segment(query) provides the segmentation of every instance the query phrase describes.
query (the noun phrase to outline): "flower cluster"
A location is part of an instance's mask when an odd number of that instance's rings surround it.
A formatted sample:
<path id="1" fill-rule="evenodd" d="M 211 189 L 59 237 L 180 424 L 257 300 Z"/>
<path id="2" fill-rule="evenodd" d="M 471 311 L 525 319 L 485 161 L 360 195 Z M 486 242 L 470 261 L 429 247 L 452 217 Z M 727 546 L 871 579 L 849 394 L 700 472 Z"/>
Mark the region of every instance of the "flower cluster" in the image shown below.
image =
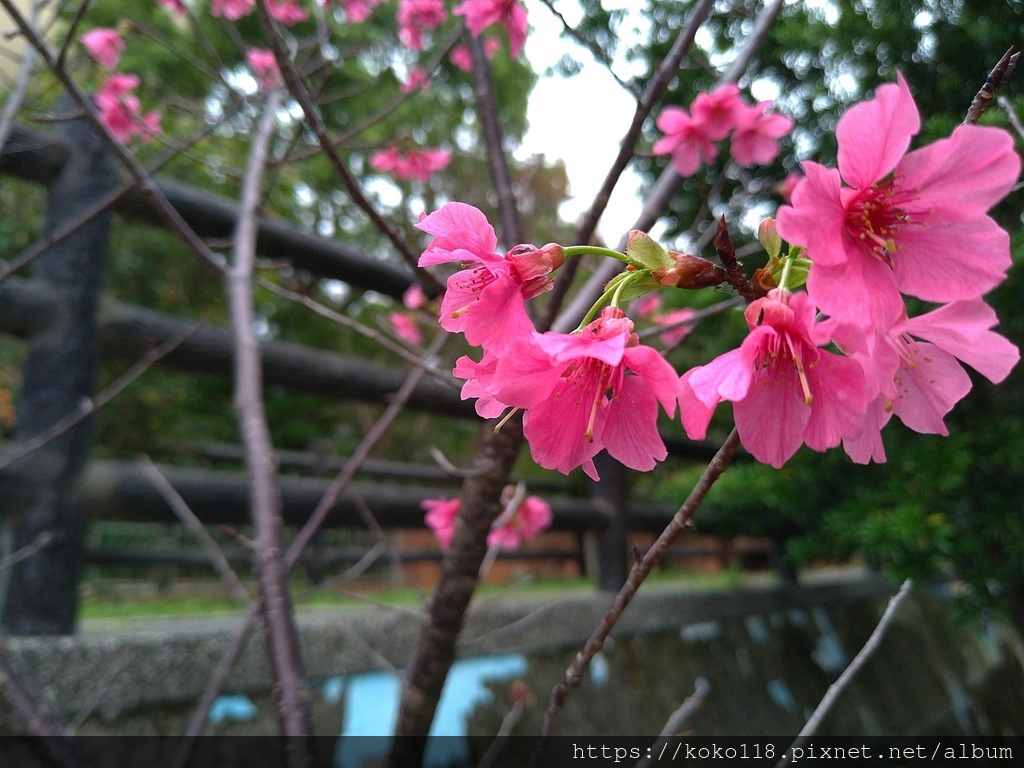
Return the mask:
<path id="1" fill-rule="evenodd" d="M 453 375 L 464 380 L 462 398 L 476 398 L 476 412 L 485 419 L 522 409 L 524 434 L 537 464 L 566 473 L 578 467 L 597 479 L 593 458 L 602 450 L 628 467 L 647 471 L 667 455 L 656 425 L 660 409 L 673 416 L 677 405 L 688 437 L 703 440 L 717 405 L 729 400 L 742 444 L 756 459 L 780 468 L 803 444 L 818 452 L 842 445 L 854 462 L 885 461 L 880 432 L 892 415 L 917 432 L 946 434 L 944 416 L 972 387 L 962 362 L 997 384 L 1019 362 L 1018 348 L 992 330 L 998 319 L 981 296 L 1004 279 L 1010 260 L 1008 235 L 987 214 L 1015 185 L 1021 169 L 1010 135 L 1001 129 L 964 124 L 948 138 L 908 153 L 921 119 L 903 78 L 879 88 L 874 98 L 851 108 L 838 122 L 838 171 L 807 161 L 777 222 L 766 220 L 758 231 L 770 262 L 756 274 L 745 316 L 749 332 L 741 346 L 679 376 L 657 351 L 640 343 L 621 302 L 642 297 L 636 310 L 662 324 L 679 323 L 676 344 L 694 327 L 692 309 L 660 314 L 654 292 L 667 288 L 698 289 L 737 279 L 726 270 L 695 256 L 666 251 L 643 232 L 631 232 L 625 254 L 591 246 L 521 245 L 499 255 L 494 230 L 479 209 L 451 202 L 416 225 L 435 237 L 418 262 L 421 267 L 457 261 L 463 268 L 449 278 L 439 323 L 483 350 L 478 360 L 466 355 L 457 360 Z M 696 99 L 690 115 L 665 111 L 678 129 L 660 149 L 671 152 L 681 174 L 714 155 L 714 142 L 732 133 L 732 153 L 737 162 L 767 162 L 777 151 L 774 141 L 792 122 L 742 103 L 735 88 L 726 86 Z M 524 303 L 550 288 L 552 272 L 567 258 L 585 253 L 603 254 L 626 262 L 629 268 L 611 281 L 579 329 L 570 334 L 535 331 Z M 915 315 L 907 310 L 904 294 L 933 306 Z"/>
<path id="2" fill-rule="evenodd" d="M 451 160 L 451 154 L 448 150 L 438 149 L 411 149 L 404 153 L 393 146 L 386 149 L 376 151 L 371 155 L 370 164 L 373 169 L 382 173 L 389 173 L 400 180 L 415 180 L 425 183 L 436 173 L 446 168 Z"/>
<path id="3" fill-rule="evenodd" d="M 109 76 L 95 96 L 95 101 L 100 113 L 100 117 L 111 132 L 118 140 L 125 142 L 135 135 L 150 137 L 160 132 L 160 113 L 155 111 L 142 115 L 139 99 L 132 92 L 141 83 L 137 75 L 116 73 Z"/>
<path id="4" fill-rule="evenodd" d="M 550 505 L 538 496 L 524 496 L 521 488 L 510 485 L 504 489 L 501 500 L 502 511 L 493 525 L 487 540 L 488 546 L 509 550 L 517 549 L 525 542 L 552 525 L 553 517 Z M 423 500 L 420 507 L 426 512 L 424 522 L 434 533 L 443 549 L 449 548 L 454 535 L 455 521 L 461 508 L 461 499 L 442 499 Z"/>
<path id="5" fill-rule="evenodd" d="M 730 156 L 741 167 L 769 164 L 779 154 L 777 140 L 791 131 L 794 122 L 785 116 L 768 112 L 771 102 L 765 101 L 752 105 L 744 101 L 735 85 L 725 84 L 708 93 L 701 93 L 694 99 L 689 112 L 679 107 L 667 107 L 659 115 L 656 121 L 657 128 L 666 135 L 653 144 L 652 152 L 657 155 L 670 155 L 673 166 L 682 177 L 692 176 L 704 164 L 712 162 L 718 154 L 717 142 L 730 135 Z"/>
<path id="6" fill-rule="evenodd" d="M 526 11 L 522 6 L 520 0 L 463 0 L 453 13 L 464 17 L 467 28 L 474 37 L 479 37 L 486 27 L 497 23 L 504 27 L 509 39 L 510 56 L 514 59 L 518 57 L 525 43 L 528 30 L 528 23 Z"/>
<path id="7" fill-rule="evenodd" d="M 261 90 L 270 90 L 283 84 L 283 79 L 272 50 L 260 48 L 251 48 L 246 51 L 246 60 Z"/>
<path id="8" fill-rule="evenodd" d="M 309 16 L 308 12 L 304 9 L 294 0 L 269 0 L 268 7 L 271 16 L 279 22 L 287 26 L 291 26 L 306 20 Z M 249 15 L 255 10 L 255 0 L 212 0 L 210 11 L 211 15 L 234 21 Z"/>

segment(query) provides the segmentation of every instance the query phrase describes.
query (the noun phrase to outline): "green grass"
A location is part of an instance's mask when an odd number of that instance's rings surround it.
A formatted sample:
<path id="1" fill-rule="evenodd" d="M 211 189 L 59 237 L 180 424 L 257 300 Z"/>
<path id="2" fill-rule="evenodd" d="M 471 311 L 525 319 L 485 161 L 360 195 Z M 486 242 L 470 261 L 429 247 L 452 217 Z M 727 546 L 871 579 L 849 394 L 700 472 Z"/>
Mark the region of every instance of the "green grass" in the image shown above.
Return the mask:
<path id="1" fill-rule="evenodd" d="M 152 617 L 241 614 L 246 609 L 227 594 L 202 594 L 177 596 L 164 594 L 137 596 L 118 595 L 115 587 L 98 580 L 91 583 L 80 604 L 80 617 L 86 619 L 130 619 Z M 329 589 L 312 589 L 309 584 L 295 583 L 291 594 L 297 607 L 342 608 L 360 608 L 375 603 L 398 606 L 417 607 L 422 603 L 422 595 L 413 588 L 394 588 L 362 593 L 363 599 Z M 594 581 L 590 577 L 568 580 L 545 580 L 498 585 L 486 584 L 479 587 L 476 594 L 478 600 L 525 597 L 556 597 L 561 593 L 595 590 Z M 663 571 L 652 574 L 646 582 L 651 586 L 671 586 L 697 591 L 717 591 L 737 588 L 746 582 L 746 575 L 729 570 L 715 574 Z M 255 586 L 250 584 L 250 592 L 255 595 Z"/>

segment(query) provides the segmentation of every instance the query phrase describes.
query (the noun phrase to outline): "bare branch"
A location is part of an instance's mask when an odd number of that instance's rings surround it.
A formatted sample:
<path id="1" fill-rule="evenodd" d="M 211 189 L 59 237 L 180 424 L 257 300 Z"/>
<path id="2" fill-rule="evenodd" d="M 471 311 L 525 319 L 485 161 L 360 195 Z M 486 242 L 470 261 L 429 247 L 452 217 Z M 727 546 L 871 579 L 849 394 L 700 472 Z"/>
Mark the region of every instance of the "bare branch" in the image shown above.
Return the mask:
<path id="1" fill-rule="evenodd" d="M 578 686 L 592 659 L 603 647 L 609 634 L 647 576 L 660 561 L 666 551 L 681 532 L 691 526 L 692 517 L 708 492 L 717 480 L 726 470 L 739 443 L 738 430 L 733 430 L 707 467 L 686 500 L 652 546 L 632 568 L 626 582 L 617 594 L 607 612 L 583 647 L 576 655 L 561 680 L 553 689 L 531 759 L 531 765 L 536 765 L 544 741 L 550 731 L 556 715 L 565 701 Z"/>
<path id="2" fill-rule="evenodd" d="M 14 125 L 14 119 L 21 107 L 34 68 L 36 53 L 34 48 L 26 46 L 14 87 L 9 95 L 0 120 L 0 153 L 3 149 Z M 32 21 L 36 24 L 41 3 L 37 0 L 32 7 Z"/>
<path id="3" fill-rule="evenodd" d="M 838 698 L 858 672 L 871 657 L 880 644 L 888 628 L 892 622 L 900 606 L 909 594 L 912 587 L 912 579 L 907 579 L 903 583 L 897 593 L 890 599 L 886 609 L 868 640 L 837 680 L 830 686 L 825 695 L 789 749 L 785 751 L 776 768 L 783 768 L 791 758 L 795 749 L 803 746 L 810 737 L 814 735 Z"/>
<path id="4" fill-rule="evenodd" d="M 657 753 L 659 760 L 668 741 L 682 726 L 703 704 L 710 690 L 710 685 L 706 678 L 700 677 L 696 679 L 693 693 L 685 699 L 681 705 L 670 715 L 662 729 L 657 740 L 648 751 L 646 756 L 637 764 L 636 768 L 649 768 L 657 761 L 653 756 Z"/>

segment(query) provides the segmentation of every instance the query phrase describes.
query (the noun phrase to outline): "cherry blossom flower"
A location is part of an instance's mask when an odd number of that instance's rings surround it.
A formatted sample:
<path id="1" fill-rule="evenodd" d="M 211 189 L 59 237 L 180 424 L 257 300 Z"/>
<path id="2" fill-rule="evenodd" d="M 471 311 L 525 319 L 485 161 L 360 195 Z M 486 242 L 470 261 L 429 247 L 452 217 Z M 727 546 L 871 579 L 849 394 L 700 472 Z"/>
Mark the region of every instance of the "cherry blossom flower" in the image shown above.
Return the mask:
<path id="1" fill-rule="evenodd" d="M 424 90 L 429 87 L 431 81 L 427 72 L 417 67 L 410 70 L 407 80 L 400 83 L 400 91 L 404 94 L 408 94 L 418 90 Z"/>
<path id="2" fill-rule="evenodd" d="M 380 5 L 383 0 L 344 0 L 343 5 L 348 22 L 359 23 L 365 21 L 370 15 L 372 11 L 376 6 Z"/>
<path id="3" fill-rule="evenodd" d="M 181 0 L 157 0 L 158 3 L 178 15 L 185 15 L 187 11 Z"/>
<path id="4" fill-rule="evenodd" d="M 248 15 L 253 12 L 255 5 L 255 0 L 212 0 L 210 10 L 211 15 L 215 17 L 222 17 L 228 20 L 237 20 Z"/>
<path id="5" fill-rule="evenodd" d="M 566 474 L 580 466 L 589 477 L 599 479 L 592 458 L 603 449 L 622 464 L 645 472 L 668 455 L 657 429 L 658 403 L 672 417 L 676 407 L 677 374 L 656 350 L 639 344 L 631 322 L 619 308 L 605 307 L 598 318 L 574 334 L 536 333 L 514 339 L 499 357 L 487 390 L 499 401 L 525 410 L 524 433 L 537 464 Z"/>
<path id="6" fill-rule="evenodd" d="M 464 333 L 469 344 L 497 351 L 514 339 L 532 332 L 533 326 L 526 312 L 525 301 L 544 293 L 552 287 L 551 272 L 564 262 L 561 246 L 549 244 L 539 249 L 531 245 L 516 246 L 503 256 L 494 253 L 497 241 L 493 228 L 481 211 L 465 203 L 451 202 L 420 220 L 416 227 L 436 237 L 418 261 L 420 267 L 459 261 L 467 268 L 450 276 L 440 310 L 440 325 L 447 331 Z"/>
<path id="7" fill-rule="evenodd" d="M 513 59 L 518 57 L 525 43 L 528 31 L 527 14 L 519 0 L 464 0 L 452 13 L 464 17 L 467 28 L 474 37 L 479 37 L 485 28 L 495 23 L 501 24 L 505 29 L 509 37 L 510 55 Z"/>
<path id="8" fill-rule="evenodd" d="M 767 165 L 777 157 L 779 152 L 777 140 L 791 131 L 794 125 L 794 121 L 780 114 L 767 112 L 771 101 L 763 101 L 754 106 L 744 107 L 739 111 L 734 123 L 734 130 L 730 140 L 730 153 L 734 161 L 741 167 L 749 167 L 755 165 Z"/>
<path id="9" fill-rule="evenodd" d="M 472 56 L 468 46 L 462 44 L 455 47 L 450 54 L 450 61 L 457 67 L 467 73 L 472 72 Z M 488 38 L 483 41 L 483 48 L 485 56 L 488 60 L 492 59 L 494 55 L 501 46 L 501 42 L 493 38 Z"/>
<path id="10" fill-rule="evenodd" d="M 150 136 L 160 132 L 160 116 L 158 112 L 150 112 L 144 118 L 141 114 L 141 106 L 139 100 L 132 92 L 139 84 L 139 78 L 133 74 L 116 73 L 108 77 L 104 84 L 96 94 L 95 101 L 100 112 L 100 118 L 118 140 L 125 142 L 135 135 Z"/>
<path id="11" fill-rule="evenodd" d="M 673 326 L 659 334 L 659 338 L 663 345 L 668 348 L 674 347 L 681 343 L 693 330 L 694 324 L 684 322 L 691 319 L 697 314 L 693 308 L 682 308 L 664 313 L 656 313 L 652 318 L 658 326 Z"/>
<path id="12" fill-rule="evenodd" d="M 417 309 L 425 305 L 427 301 L 427 297 L 422 287 L 419 283 L 414 282 L 410 284 L 408 288 L 404 291 L 402 298 L 403 305 L 409 310 Z"/>
<path id="13" fill-rule="evenodd" d="M 281 85 L 283 81 L 273 52 L 269 49 L 251 48 L 246 53 L 246 60 L 256 79 L 260 89 L 269 90 Z"/>
<path id="14" fill-rule="evenodd" d="M 422 345 L 423 339 L 422 334 L 414 318 L 402 312 L 390 312 L 389 319 L 396 336 L 407 343 L 413 346 L 418 346 Z"/>
<path id="15" fill-rule="evenodd" d="M 441 498 L 421 501 L 420 507 L 426 512 L 424 522 L 432 531 L 443 549 L 449 548 L 454 534 L 455 520 L 461 508 L 461 499 L 449 500 Z"/>
<path id="16" fill-rule="evenodd" d="M 700 125 L 702 134 L 710 140 L 717 141 L 727 136 L 748 108 L 744 101 L 740 96 L 738 87 L 733 84 L 724 84 L 710 92 L 697 94 L 691 105 L 690 113 L 694 121 Z"/>
<path id="17" fill-rule="evenodd" d="M 920 115 L 902 75 L 896 84 L 880 85 L 873 99 L 850 108 L 837 123 L 838 171 L 809 161 L 802 164 L 806 178 L 795 187 L 791 206 L 783 206 L 778 213 L 778 231 L 788 242 L 805 247 L 812 264 L 807 287 L 819 307 L 833 317 L 888 327 L 903 311 L 901 292 L 935 303 L 975 299 L 1003 280 L 1010 263 L 1009 236 L 985 213 L 1011 190 L 1019 175 L 1021 162 L 1013 150 L 1013 138 L 1003 129 L 961 124 L 950 137 L 906 154 L 911 138 L 920 130 Z"/>
<path id="18" fill-rule="evenodd" d="M 112 69 L 116 67 L 125 48 L 125 43 L 116 30 L 109 28 L 96 28 L 82 35 L 80 40 L 92 59 L 105 68 Z"/>
<path id="19" fill-rule="evenodd" d="M 400 0 L 397 15 L 397 20 L 400 40 L 411 49 L 419 51 L 424 49 L 423 31 L 438 27 L 446 21 L 447 13 L 443 0 Z"/>
<path id="20" fill-rule="evenodd" d="M 757 460 L 779 468 L 804 444 L 819 452 L 838 445 L 843 438 L 858 435 L 870 397 L 862 368 L 853 360 L 818 348 L 830 340 L 814 322 L 816 310 L 809 296 L 776 289 L 747 306 L 745 314 L 750 332 L 739 348 L 723 354 L 706 365 L 689 370 L 680 380 L 680 408 L 683 426 L 691 439 L 704 439 L 714 409 L 723 400 L 733 401 L 733 414 L 742 444 Z"/>
<path id="21" fill-rule="evenodd" d="M 864 368 L 869 388 L 877 397 L 865 418 L 862 433 L 852 440 L 844 440 L 845 451 L 858 463 L 886 460 L 879 432 L 894 414 L 909 428 L 920 433 L 947 435 L 944 416 L 972 389 L 970 379 L 958 361 L 963 361 L 995 384 L 1004 380 L 1019 360 L 1019 351 L 1014 345 L 990 329 L 998 323 L 995 312 L 981 298 L 948 304 L 913 318 L 903 317 L 884 331 L 878 329 L 870 336 L 863 338 L 853 326 L 834 331 L 833 335 L 839 344 L 851 350 L 851 356 Z"/>
<path id="22" fill-rule="evenodd" d="M 308 19 L 308 12 L 304 9 L 294 0 L 268 0 L 268 9 L 272 17 L 281 23 L 286 26 L 292 26 Z"/>
<path id="23" fill-rule="evenodd" d="M 489 533 L 487 543 L 489 547 L 499 547 L 505 550 L 513 550 L 518 548 L 526 541 L 532 538 L 540 532 L 550 527 L 553 521 L 553 516 L 550 504 L 536 496 L 529 496 L 517 502 L 515 498 L 515 487 L 510 485 L 504 489 L 502 500 L 504 509 Z"/>
<path id="24" fill-rule="evenodd" d="M 370 160 L 371 167 L 380 172 L 389 173 L 402 180 L 416 180 L 426 184 L 434 174 L 446 168 L 451 160 L 451 152 L 440 149 L 411 149 L 403 154 L 396 146 L 372 153 Z"/>
<path id="25" fill-rule="evenodd" d="M 659 115 L 656 121 L 657 128 L 667 135 L 656 141 L 652 148 L 653 154 L 658 155 L 670 154 L 673 167 L 682 177 L 689 177 L 696 173 L 702 163 L 710 163 L 717 156 L 717 148 L 713 140 L 706 134 L 704 124 L 690 116 L 683 108 L 670 106 L 664 109 Z"/>

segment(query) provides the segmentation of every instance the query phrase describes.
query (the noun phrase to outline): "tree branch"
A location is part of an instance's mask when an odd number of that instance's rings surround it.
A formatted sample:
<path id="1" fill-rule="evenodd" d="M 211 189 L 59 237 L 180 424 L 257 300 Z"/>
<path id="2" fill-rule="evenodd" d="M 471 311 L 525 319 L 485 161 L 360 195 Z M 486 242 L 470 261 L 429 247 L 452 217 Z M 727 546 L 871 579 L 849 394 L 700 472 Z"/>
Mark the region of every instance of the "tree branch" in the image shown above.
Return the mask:
<path id="1" fill-rule="evenodd" d="M 964 120 L 962 124 L 977 124 L 999 90 L 1009 77 L 1019 60 L 1020 52 L 1014 53 L 1012 45 L 1001 58 L 990 72 L 985 82 L 972 101 Z"/>

